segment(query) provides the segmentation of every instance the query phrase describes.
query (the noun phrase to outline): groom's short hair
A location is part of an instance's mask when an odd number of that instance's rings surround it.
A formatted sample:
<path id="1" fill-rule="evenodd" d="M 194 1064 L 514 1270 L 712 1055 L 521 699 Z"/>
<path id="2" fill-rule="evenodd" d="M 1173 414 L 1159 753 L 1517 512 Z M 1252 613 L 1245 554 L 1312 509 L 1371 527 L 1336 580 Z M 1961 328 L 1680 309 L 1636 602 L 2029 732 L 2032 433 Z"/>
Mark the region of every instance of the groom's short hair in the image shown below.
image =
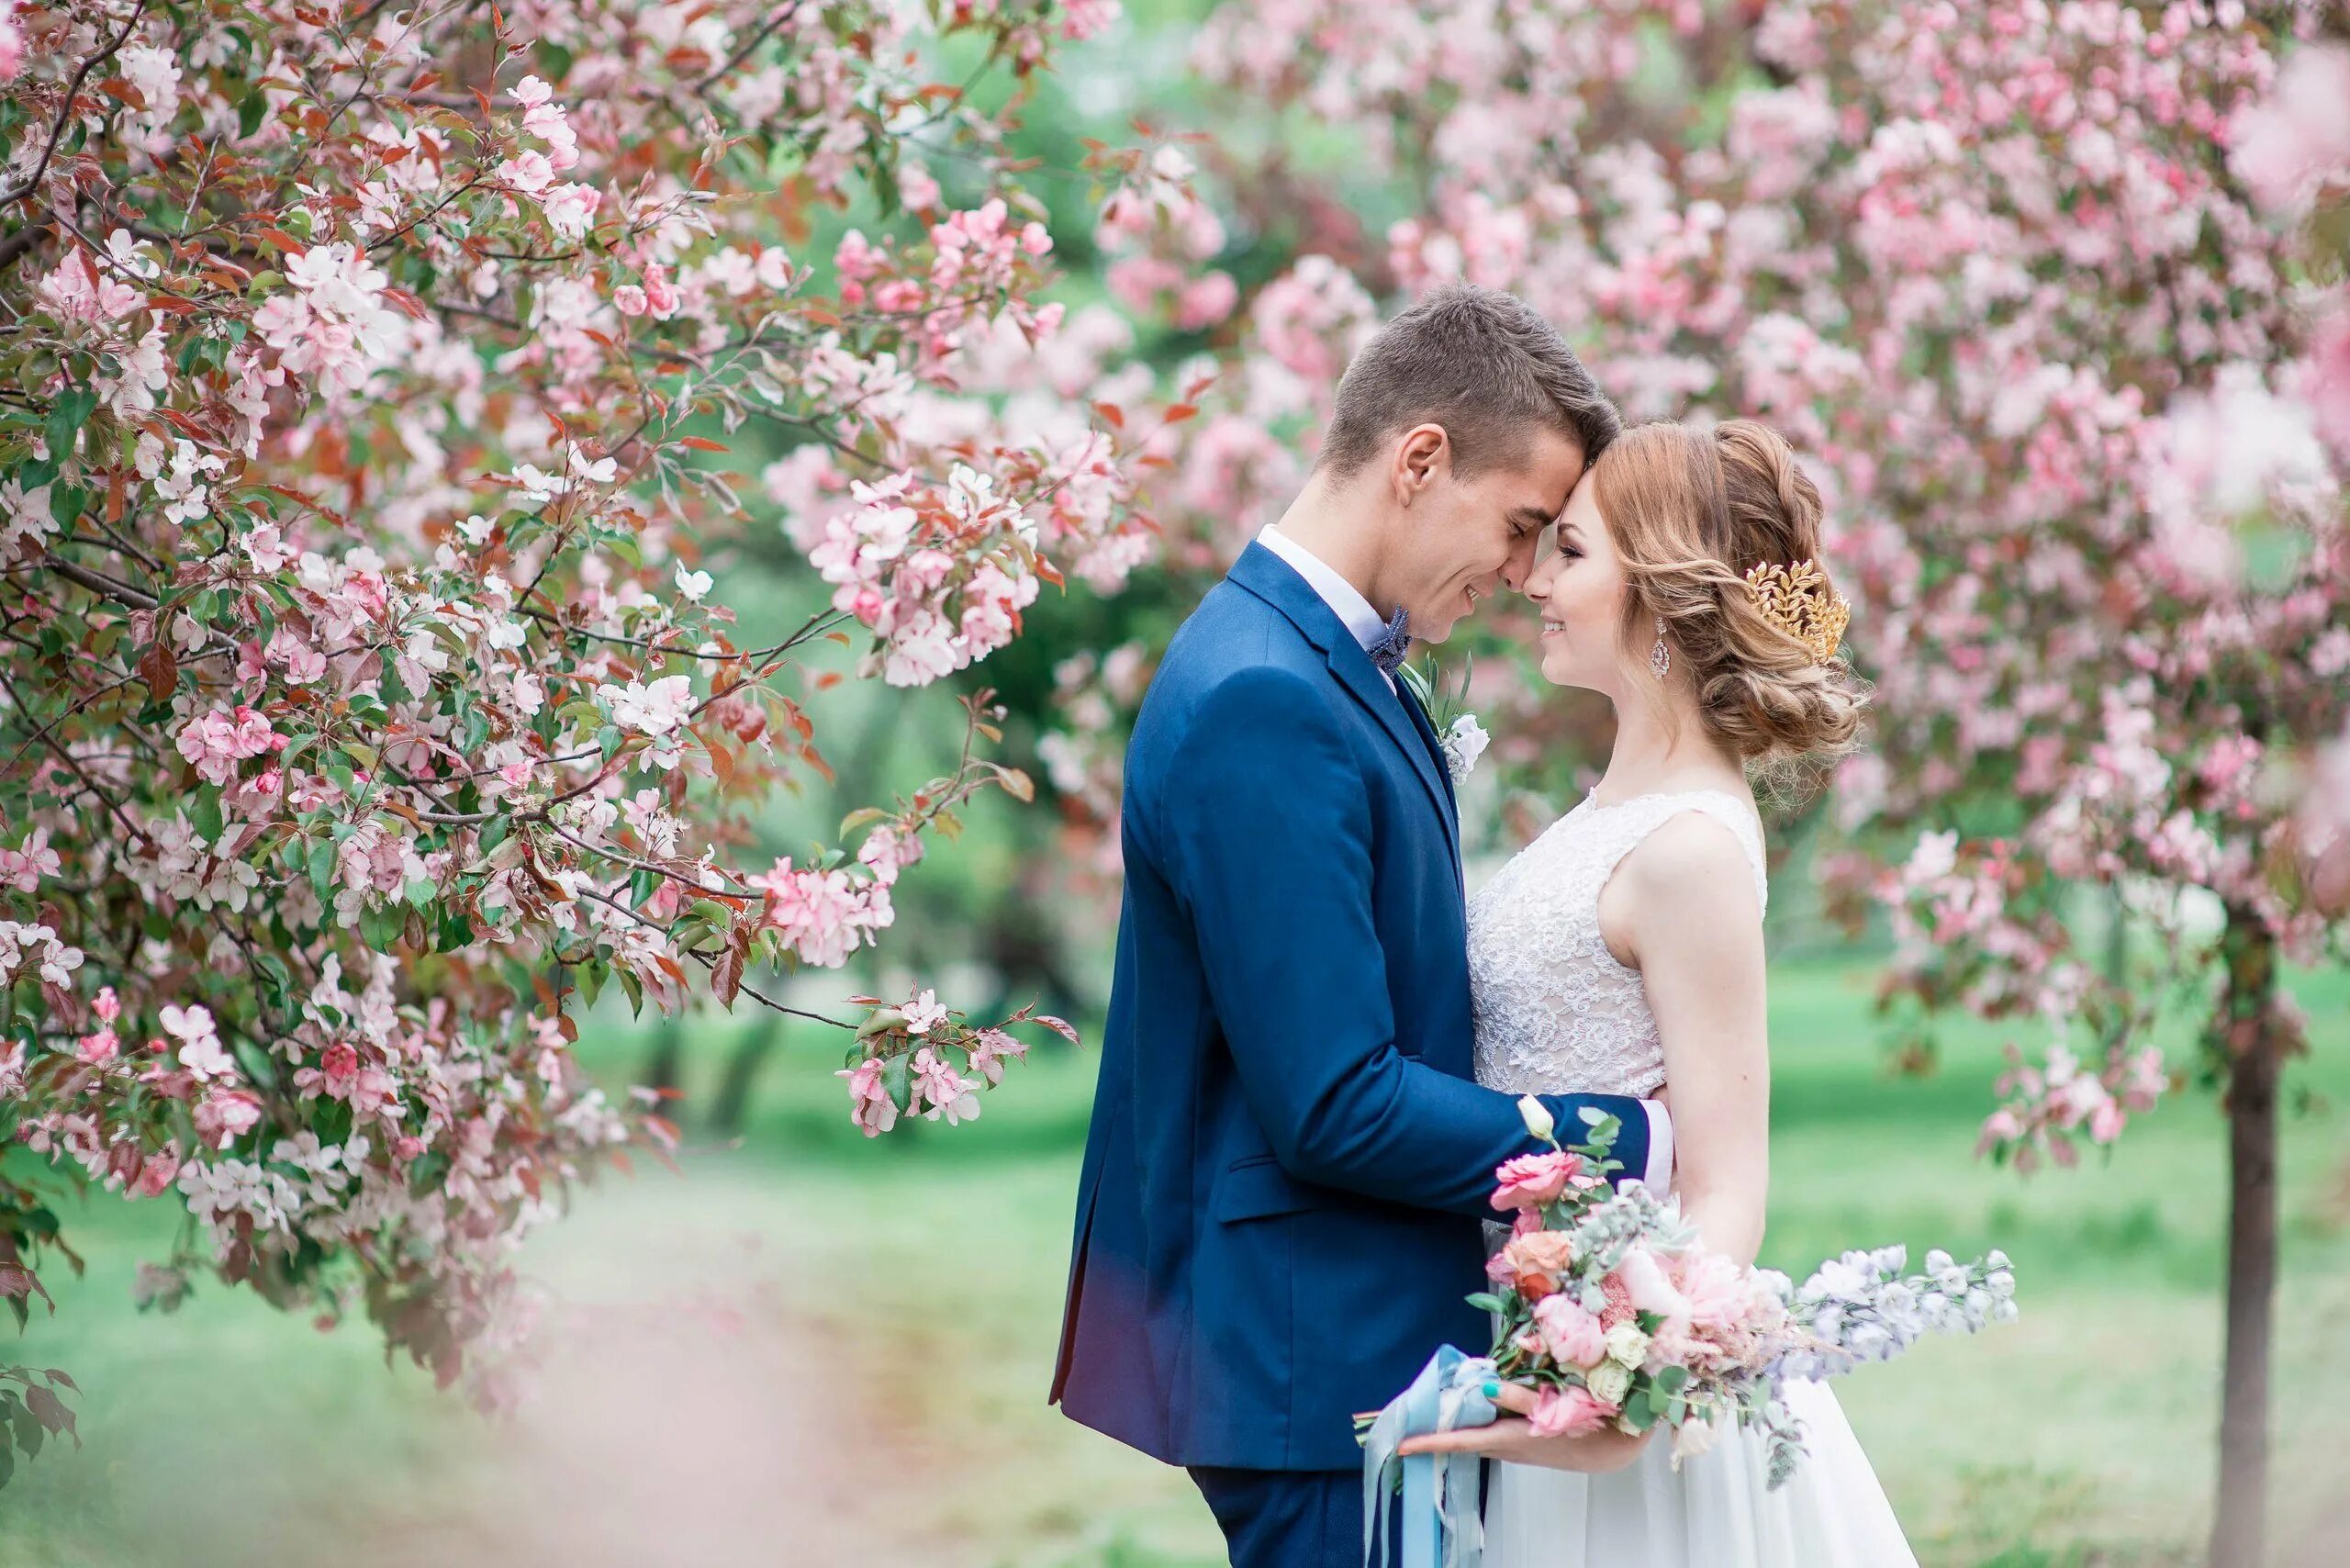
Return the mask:
<path id="1" fill-rule="evenodd" d="M 1342 481 L 1362 469 L 1392 437 L 1419 423 L 1438 423 L 1449 434 L 1455 474 L 1465 478 L 1499 464 L 1524 461 L 1531 452 L 1531 428 L 1541 425 L 1579 441 L 1587 465 L 1622 431 L 1621 416 L 1556 330 L 1522 299 L 1467 282 L 1440 285 L 1378 330 L 1353 358 L 1340 382 L 1317 465 Z"/>

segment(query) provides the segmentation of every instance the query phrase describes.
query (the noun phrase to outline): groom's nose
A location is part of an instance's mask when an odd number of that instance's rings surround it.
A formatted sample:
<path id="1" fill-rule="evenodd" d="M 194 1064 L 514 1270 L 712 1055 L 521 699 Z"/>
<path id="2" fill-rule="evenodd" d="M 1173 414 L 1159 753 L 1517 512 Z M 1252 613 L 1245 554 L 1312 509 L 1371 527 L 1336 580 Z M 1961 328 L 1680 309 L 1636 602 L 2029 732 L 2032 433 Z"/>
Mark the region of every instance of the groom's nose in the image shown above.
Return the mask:
<path id="1" fill-rule="evenodd" d="M 1534 568 L 1539 546 L 1539 535 L 1531 535 L 1513 543 L 1509 555 L 1502 569 L 1502 579 L 1512 591 L 1523 593 Z"/>

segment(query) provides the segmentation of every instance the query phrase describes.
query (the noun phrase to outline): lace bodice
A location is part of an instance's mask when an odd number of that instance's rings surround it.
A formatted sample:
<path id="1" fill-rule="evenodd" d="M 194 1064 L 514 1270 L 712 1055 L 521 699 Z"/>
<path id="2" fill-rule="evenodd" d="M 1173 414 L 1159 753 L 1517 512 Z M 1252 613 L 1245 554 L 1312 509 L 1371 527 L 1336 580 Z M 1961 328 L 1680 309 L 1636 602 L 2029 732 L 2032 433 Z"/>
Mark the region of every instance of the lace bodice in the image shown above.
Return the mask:
<path id="1" fill-rule="evenodd" d="M 1617 961 L 1600 935 L 1599 895 L 1620 860 L 1651 831 L 1683 811 L 1699 811 L 1729 825 L 1747 851 L 1759 899 L 1768 900 L 1761 828 L 1750 803 L 1726 791 L 1701 790 L 1646 795 L 1604 806 L 1587 798 L 1503 867 L 1470 901 L 1468 950 L 1475 1019 L 1475 1070 L 1478 1082 L 1514 1093 L 1572 1092 L 1645 1095 L 1665 1081 L 1663 1049 L 1639 973 Z"/>

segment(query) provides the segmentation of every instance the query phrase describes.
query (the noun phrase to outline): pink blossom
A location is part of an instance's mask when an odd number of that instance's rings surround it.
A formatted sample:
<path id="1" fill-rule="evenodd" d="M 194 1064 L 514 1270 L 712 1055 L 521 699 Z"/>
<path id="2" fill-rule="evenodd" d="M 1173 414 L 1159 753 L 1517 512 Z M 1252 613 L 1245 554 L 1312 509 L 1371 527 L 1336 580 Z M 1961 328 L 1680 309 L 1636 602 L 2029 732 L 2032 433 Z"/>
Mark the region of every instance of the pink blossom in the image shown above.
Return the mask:
<path id="1" fill-rule="evenodd" d="M 205 784 L 223 785 L 235 777 L 240 762 L 285 747 L 287 739 L 270 729 L 270 721 L 241 702 L 233 708 L 217 708 L 196 717 L 179 732 L 179 755 L 192 763 Z"/>
<path id="2" fill-rule="evenodd" d="M 0 881 L 28 894 L 37 892 L 41 879 L 57 877 L 62 871 L 62 862 L 56 851 L 50 846 L 48 829 L 37 826 L 17 847 L 0 851 Z"/>
<path id="3" fill-rule="evenodd" d="M 876 1137 L 893 1128 L 898 1116 L 898 1110 L 883 1083 L 884 1062 L 879 1058 L 868 1058 L 854 1069 L 837 1070 L 834 1075 L 848 1080 L 852 1101 L 852 1122 L 868 1137 Z"/>
<path id="4" fill-rule="evenodd" d="M 1028 1047 L 1027 1043 L 1002 1030 L 988 1029 L 976 1032 L 965 1044 L 972 1070 L 981 1074 L 990 1085 L 1002 1084 L 1004 1061 L 1024 1059 Z"/>
<path id="5" fill-rule="evenodd" d="M 903 1009 L 906 1028 L 910 1035 L 922 1036 L 947 1021 L 948 1011 L 937 1002 L 934 991 L 924 990 Z"/>
<path id="6" fill-rule="evenodd" d="M 1175 324 L 1181 331 L 1200 331 L 1219 324 L 1231 315 L 1238 299 L 1237 286 L 1229 274 L 1220 270 L 1209 272 L 1183 286 L 1175 307 Z"/>
<path id="7" fill-rule="evenodd" d="M 193 1116 L 199 1137 L 214 1149 L 223 1149 L 258 1124 L 262 1114 L 259 1097 L 248 1090 L 214 1088 L 207 1091 L 194 1105 Z"/>
<path id="8" fill-rule="evenodd" d="M 923 1114 L 927 1120 L 945 1119 L 950 1126 L 976 1118 L 979 1113 L 975 1083 L 956 1072 L 946 1058 L 926 1045 L 916 1051 L 912 1065 L 916 1093 L 931 1107 Z"/>
<path id="9" fill-rule="evenodd" d="M 2297 50 L 2280 71 L 2273 97 L 2239 111 L 2231 126 L 2231 162 L 2265 206 L 2291 212 L 2304 208 L 2328 180 L 2350 181 L 2350 47 L 2314 43 Z"/>
<path id="10" fill-rule="evenodd" d="M 566 240 L 578 240 L 588 233 L 601 205 L 601 193 L 593 186 L 580 183 L 567 183 L 552 186 L 542 194 L 542 206 L 550 224 L 558 235 Z"/>

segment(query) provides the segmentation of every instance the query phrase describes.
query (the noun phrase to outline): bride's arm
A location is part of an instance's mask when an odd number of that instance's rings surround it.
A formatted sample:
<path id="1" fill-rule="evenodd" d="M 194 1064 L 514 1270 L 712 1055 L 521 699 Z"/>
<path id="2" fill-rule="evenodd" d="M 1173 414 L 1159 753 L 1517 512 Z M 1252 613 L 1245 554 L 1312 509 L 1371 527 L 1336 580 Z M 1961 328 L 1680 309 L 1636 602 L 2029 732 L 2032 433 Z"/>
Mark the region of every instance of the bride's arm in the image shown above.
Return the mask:
<path id="1" fill-rule="evenodd" d="M 1741 1264 L 1751 1264 L 1762 1240 L 1768 1177 L 1769 1078 L 1762 912 L 1744 850 L 1726 824 L 1692 812 L 1665 822 L 1625 858 L 1601 897 L 1602 935 L 1637 963 L 1662 1038 L 1676 1132 L 1676 1193 L 1708 1246 Z"/>

